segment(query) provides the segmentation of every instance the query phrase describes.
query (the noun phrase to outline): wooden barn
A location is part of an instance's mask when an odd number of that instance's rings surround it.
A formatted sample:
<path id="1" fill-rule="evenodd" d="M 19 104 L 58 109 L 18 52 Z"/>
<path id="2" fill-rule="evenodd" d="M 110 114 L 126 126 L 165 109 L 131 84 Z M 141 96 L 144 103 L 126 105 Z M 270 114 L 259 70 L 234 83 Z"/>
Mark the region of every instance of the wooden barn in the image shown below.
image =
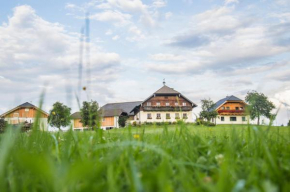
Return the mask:
<path id="1" fill-rule="evenodd" d="M 40 109 L 32 104 L 28 102 L 26 102 L 2 114 L 0 117 L 6 119 L 4 120 L 8 122 L 8 124 L 18 124 L 26 122 L 30 123 L 34 123 L 34 122 L 36 118 L 37 114 L 39 114 L 40 128 L 42 130 L 48 131 L 47 130 L 48 127 L 47 124 L 48 113 Z"/>

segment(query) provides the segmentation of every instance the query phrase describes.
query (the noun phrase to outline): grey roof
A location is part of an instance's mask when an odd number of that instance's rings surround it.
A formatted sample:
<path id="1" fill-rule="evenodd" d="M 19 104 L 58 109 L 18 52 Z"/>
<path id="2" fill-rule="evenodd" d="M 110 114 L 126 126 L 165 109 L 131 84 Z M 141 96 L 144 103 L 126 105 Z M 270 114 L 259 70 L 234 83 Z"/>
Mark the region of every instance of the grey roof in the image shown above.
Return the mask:
<path id="1" fill-rule="evenodd" d="M 230 96 L 228 96 L 222 99 L 217 102 L 216 103 L 214 108 L 215 110 L 220 106 L 227 101 L 244 101 L 240 99 L 233 95 Z"/>
<path id="2" fill-rule="evenodd" d="M 126 112 L 121 109 L 111 109 L 103 110 L 102 108 L 101 112 L 101 116 L 106 117 L 120 116 L 122 113 L 128 114 Z"/>
<path id="3" fill-rule="evenodd" d="M 76 112 L 72 114 L 71 117 L 73 119 L 81 119 L 81 113 L 80 112 Z"/>
<path id="4" fill-rule="evenodd" d="M 100 108 L 104 111 L 108 111 L 110 112 L 105 112 L 105 114 L 109 113 L 113 113 L 112 112 L 111 110 L 121 110 L 122 112 L 126 112 L 129 116 L 132 115 L 134 115 L 134 113 L 131 113 L 131 110 L 136 106 L 141 104 L 143 102 L 141 101 L 136 101 L 134 102 L 130 102 L 114 103 L 109 103 L 105 105 L 102 107 Z M 119 112 L 121 111 L 117 111 Z"/>
<path id="5" fill-rule="evenodd" d="M 179 94 L 179 92 L 178 92 L 172 88 L 169 87 L 165 85 L 164 86 L 160 88 L 160 89 L 155 92 L 155 94 Z"/>
<path id="6" fill-rule="evenodd" d="M 37 107 L 32 104 L 28 102 L 26 102 L 22 104 L 17 107 L 23 107 L 30 108 Z"/>

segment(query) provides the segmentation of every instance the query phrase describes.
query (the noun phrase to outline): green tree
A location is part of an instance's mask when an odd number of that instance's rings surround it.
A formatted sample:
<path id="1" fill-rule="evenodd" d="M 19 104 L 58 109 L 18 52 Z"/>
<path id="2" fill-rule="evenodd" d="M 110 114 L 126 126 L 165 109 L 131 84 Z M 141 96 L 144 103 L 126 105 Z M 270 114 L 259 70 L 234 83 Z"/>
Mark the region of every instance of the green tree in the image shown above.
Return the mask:
<path id="1" fill-rule="evenodd" d="M 210 122 L 211 119 L 216 118 L 216 116 L 219 114 L 215 111 L 214 106 L 215 108 L 215 103 L 209 98 L 210 99 L 205 99 L 201 100 L 202 106 L 201 104 L 202 111 L 200 113 L 200 118 L 205 119 L 208 121 L 206 122 Z"/>
<path id="2" fill-rule="evenodd" d="M 56 127 L 59 129 L 62 127 L 66 127 L 66 126 L 70 125 L 70 121 L 71 109 L 65 105 L 59 102 L 57 102 L 53 104 L 53 108 L 50 111 L 48 119 L 48 122 L 51 126 Z"/>
<path id="3" fill-rule="evenodd" d="M 83 126 L 93 128 L 99 128 L 100 126 L 100 121 L 101 116 L 100 114 L 98 102 L 94 101 L 89 102 L 85 101 L 84 100 L 83 105 L 80 111 L 81 111 L 81 121 L 83 125 Z"/>
<path id="4" fill-rule="evenodd" d="M 250 91 L 252 92 L 248 92 L 246 97 L 245 99 L 248 104 L 248 110 L 250 114 L 250 116 L 252 120 L 256 118 L 257 118 L 257 123 L 259 126 L 260 122 L 260 117 L 263 116 L 271 119 L 275 116 L 270 112 L 275 108 L 275 105 L 270 101 L 268 99 L 263 93 L 259 93 L 255 91 Z"/>
<path id="5" fill-rule="evenodd" d="M 5 130 L 7 126 L 7 122 L 3 119 L 5 118 L 0 118 L 0 133 L 1 133 L 5 132 Z"/>
<path id="6" fill-rule="evenodd" d="M 127 116 L 120 116 L 118 120 L 118 123 L 120 127 L 125 127 L 126 123 L 126 122 L 128 118 Z"/>

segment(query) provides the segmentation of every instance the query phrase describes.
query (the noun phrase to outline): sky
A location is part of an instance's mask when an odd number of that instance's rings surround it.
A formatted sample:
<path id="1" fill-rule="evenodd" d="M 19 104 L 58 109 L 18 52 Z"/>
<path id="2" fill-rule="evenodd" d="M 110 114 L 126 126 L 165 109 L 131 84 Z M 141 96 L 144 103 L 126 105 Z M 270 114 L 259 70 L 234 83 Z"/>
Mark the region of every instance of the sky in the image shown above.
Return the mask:
<path id="1" fill-rule="evenodd" d="M 0 0 L 0 114 L 25 102 L 38 105 L 41 93 L 45 92 L 43 109 L 49 112 L 54 102 L 59 101 L 71 107 L 73 112 L 78 111 L 78 101 L 95 100 L 101 105 L 111 102 L 142 101 L 162 86 L 163 78 L 167 85 L 180 92 L 199 106 L 192 111 L 199 114 L 201 99 L 209 99 L 216 101 L 232 94 L 244 100 L 248 91 L 255 90 L 268 96 L 275 105 L 278 116 L 275 122 L 276 125 L 286 124 L 290 118 L 290 0 L 145 0 L 59 0 L 55 1 L 35 0 Z M 87 14 L 90 20 L 89 41 L 80 44 Z M 82 74 L 80 79 L 79 70 L 80 57 L 83 59 Z M 80 90 L 84 85 L 86 90 Z M 90 51 L 85 50 L 88 46 Z"/>

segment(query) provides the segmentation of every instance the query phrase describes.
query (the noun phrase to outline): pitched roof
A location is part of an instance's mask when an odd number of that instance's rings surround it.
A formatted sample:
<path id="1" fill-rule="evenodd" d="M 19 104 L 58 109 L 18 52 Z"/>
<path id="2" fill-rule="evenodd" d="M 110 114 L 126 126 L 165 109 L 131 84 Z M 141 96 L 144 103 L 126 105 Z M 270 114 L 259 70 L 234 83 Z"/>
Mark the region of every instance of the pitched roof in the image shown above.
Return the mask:
<path id="1" fill-rule="evenodd" d="M 193 107 L 196 107 L 197 105 L 183 95 L 179 92 L 175 90 L 174 89 L 169 87 L 165 85 L 162 87 L 154 93 L 154 94 L 147 98 L 142 102 L 140 104 L 145 102 L 156 95 L 179 95 L 185 99 L 193 105 Z M 132 111 L 133 113 L 133 110 Z"/>
<path id="2" fill-rule="evenodd" d="M 100 108 L 104 111 L 108 111 L 110 112 L 105 112 L 105 114 L 109 113 L 112 114 L 112 111 L 110 110 L 122 110 L 120 111 L 125 112 L 129 115 L 134 115 L 134 113 L 131 113 L 131 110 L 136 106 L 141 104 L 143 102 L 141 101 L 133 101 L 135 102 L 130 102 L 114 103 L 109 103 L 105 105 L 102 107 Z"/>
<path id="3" fill-rule="evenodd" d="M 12 112 L 20 108 L 34 108 L 47 115 L 48 115 L 48 113 L 39 108 L 32 104 L 28 102 L 26 102 L 6 112 L 1 115 L 0 116 L 1 117 L 3 117 Z"/>
<path id="4" fill-rule="evenodd" d="M 164 86 L 160 88 L 160 89 L 155 92 L 155 94 L 178 94 L 180 93 L 172 88 L 169 87 L 165 85 Z"/>
<path id="5" fill-rule="evenodd" d="M 80 112 L 76 112 L 72 114 L 71 117 L 73 119 L 81 119 L 81 113 Z"/>
<path id="6" fill-rule="evenodd" d="M 119 116 L 123 113 L 124 113 L 128 114 L 121 109 L 109 109 L 107 110 L 101 110 L 101 116 L 106 117 Z"/>
<path id="7" fill-rule="evenodd" d="M 37 107 L 32 104 L 28 102 L 26 102 L 22 104 L 17 107 L 21 107 L 32 108 Z"/>
<path id="8" fill-rule="evenodd" d="M 244 101 L 242 100 L 237 97 L 233 95 L 229 96 L 228 96 L 216 102 L 214 109 L 216 110 L 218 108 L 227 101 Z"/>

